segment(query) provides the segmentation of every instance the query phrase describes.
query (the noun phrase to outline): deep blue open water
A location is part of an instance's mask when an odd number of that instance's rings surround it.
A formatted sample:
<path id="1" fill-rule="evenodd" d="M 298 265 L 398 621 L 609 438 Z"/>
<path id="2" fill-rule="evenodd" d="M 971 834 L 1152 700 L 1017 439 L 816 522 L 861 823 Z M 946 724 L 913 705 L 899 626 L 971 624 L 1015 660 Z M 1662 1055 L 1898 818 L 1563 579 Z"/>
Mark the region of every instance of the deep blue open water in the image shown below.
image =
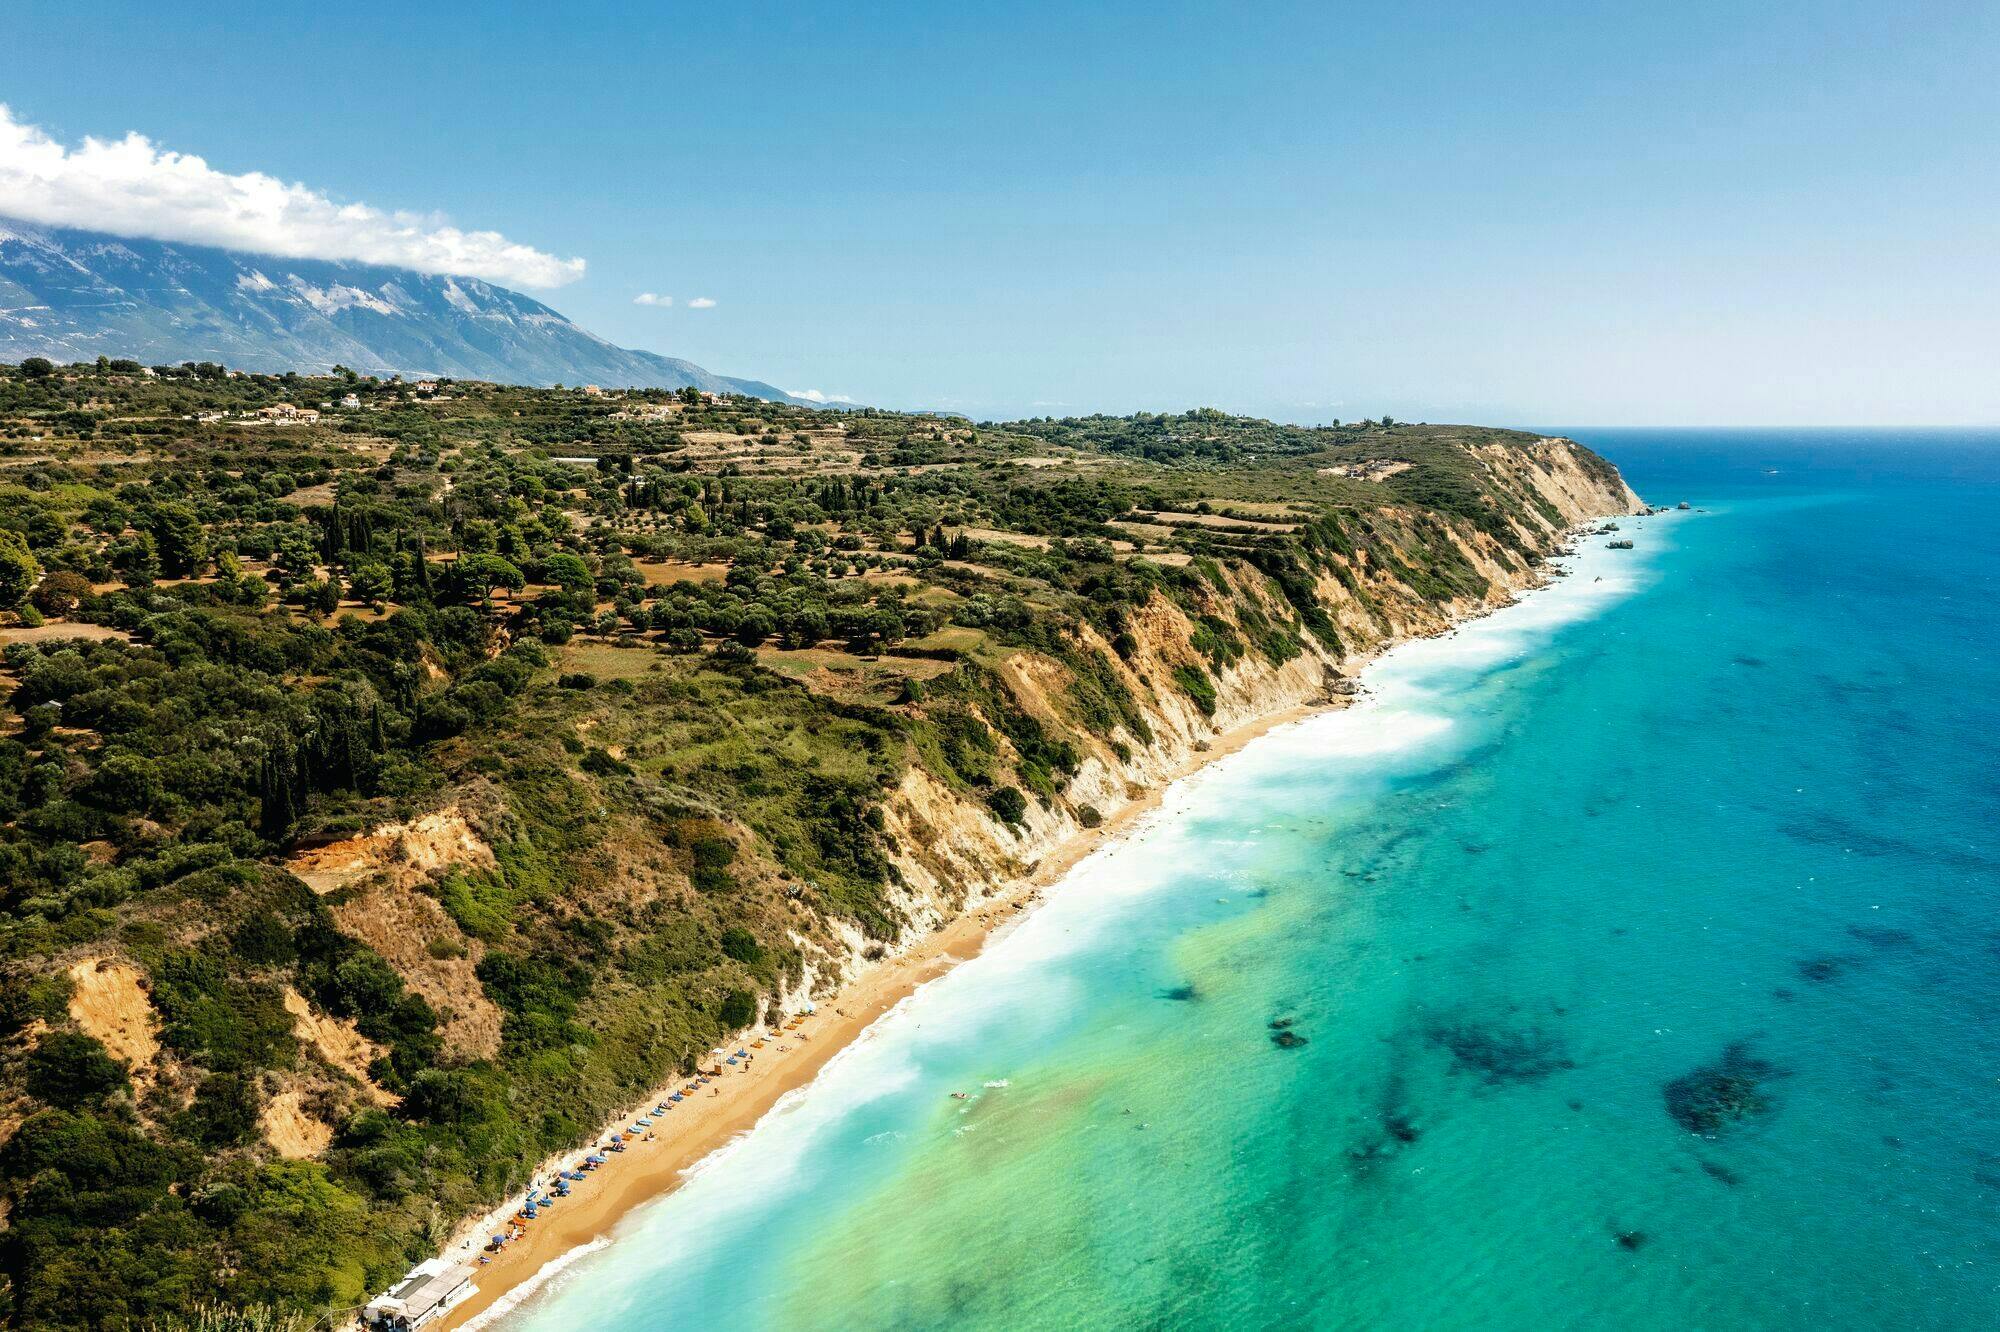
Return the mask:
<path id="1" fill-rule="evenodd" d="M 507 1329 L 1232 1327 L 1627 1328 L 1990 1328 L 2000 1322 L 2000 724 L 2000 435 L 1577 430 L 1651 499 L 1700 509 L 1624 525 L 1631 553 L 1586 540 L 1570 579 L 1454 636 L 1391 655 L 1366 706 L 1283 731 L 1183 785 L 1144 833 L 1090 861 L 1027 923 L 907 1005 L 681 1192 L 643 1212 L 502 1322 Z"/>

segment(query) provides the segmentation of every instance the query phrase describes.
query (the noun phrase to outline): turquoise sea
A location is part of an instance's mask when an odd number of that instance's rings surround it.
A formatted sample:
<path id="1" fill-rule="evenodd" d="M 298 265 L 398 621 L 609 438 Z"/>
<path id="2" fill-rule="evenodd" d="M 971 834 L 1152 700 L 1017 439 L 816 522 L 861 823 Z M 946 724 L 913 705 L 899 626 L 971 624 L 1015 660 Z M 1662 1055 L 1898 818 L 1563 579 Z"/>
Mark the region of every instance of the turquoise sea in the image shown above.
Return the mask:
<path id="1" fill-rule="evenodd" d="M 731 1150 L 496 1321 L 508 1332 L 697 1328 L 1993 1328 L 2000 1320 L 2000 435 L 1957 433 L 1578 430 L 1653 500 L 1697 509 L 1624 524 L 1632 552 L 1585 540 L 1567 580 L 1449 638 L 1400 650 L 1375 669 L 1365 705 L 1283 730 L 1182 784 L 1141 832 L 1085 863 L 1043 907 L 975 960 L 918 994 Z"/>

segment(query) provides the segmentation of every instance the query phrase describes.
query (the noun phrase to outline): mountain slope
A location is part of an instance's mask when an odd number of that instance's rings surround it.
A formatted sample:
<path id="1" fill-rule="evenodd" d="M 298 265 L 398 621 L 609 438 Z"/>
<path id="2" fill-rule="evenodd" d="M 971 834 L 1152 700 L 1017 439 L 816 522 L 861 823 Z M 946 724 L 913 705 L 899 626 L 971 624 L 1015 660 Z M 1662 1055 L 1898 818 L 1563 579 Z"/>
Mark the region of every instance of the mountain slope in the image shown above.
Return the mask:
<path id="1" fill-rule="evenodd" d="M 105 355 L 158 363 L 210 360 L 253 371 L 323 371 L 339 363 L 363 373 L 446 376 L 529 384 L 572 383 L 698 389 L 798 402 L 769 383 L 717 375 L 687 361 L 614 346 L 532 298 L 482 281 L 362 263 L 282 258 L 69 229 L 33 227 L 0 219 L 0 362 L 40 355 L 65 363 Z"/>

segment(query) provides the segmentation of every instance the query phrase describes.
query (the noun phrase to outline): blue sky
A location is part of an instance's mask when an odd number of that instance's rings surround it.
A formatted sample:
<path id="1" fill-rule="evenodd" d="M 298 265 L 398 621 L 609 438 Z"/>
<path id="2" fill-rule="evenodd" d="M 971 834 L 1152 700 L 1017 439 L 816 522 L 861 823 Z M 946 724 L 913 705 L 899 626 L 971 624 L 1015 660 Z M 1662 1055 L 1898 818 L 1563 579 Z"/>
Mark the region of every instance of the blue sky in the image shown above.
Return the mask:
<path id="1" fill-rule="evenodd" d="M 585 264 L 582 278 L 536 294 L 604 336 L 798 389 L 985 416 L 1217 406 L 1297 420 L 1373 415 L 1512 423 L 1995 423 L 2000 411 L 2000 7 L 1989 4 L 982 5 L 465 6 L 346 5 L 294 16 L 275 7 L 210 4 L 187 10 L 107 2 L 13 5 L 0 55 L 0 103 L 57 141 L 139 134 L 227 173 L 258 171 L 382 209 L 430 211 Z M 674 297 L 673 306 L 634 305 L 641 291 Z"/>

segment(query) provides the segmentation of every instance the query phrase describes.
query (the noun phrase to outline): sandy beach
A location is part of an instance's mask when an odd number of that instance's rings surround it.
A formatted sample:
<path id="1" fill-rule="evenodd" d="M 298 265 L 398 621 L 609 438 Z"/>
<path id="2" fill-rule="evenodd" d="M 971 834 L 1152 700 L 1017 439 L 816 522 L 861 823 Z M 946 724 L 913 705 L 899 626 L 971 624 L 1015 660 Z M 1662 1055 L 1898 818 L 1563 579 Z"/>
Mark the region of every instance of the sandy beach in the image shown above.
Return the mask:
<path id="1" fill-rule="evenodd" d="M 441 1329 L 462 1329 L 541 1274 L 551 1264 L 605 1236 L 632 1210 L 677 1189 L 690 1168 L 752 1127 L 788 1092 L 807 1086 L 835 1054 L 922 985 L 978 954 L 995 931 L 1017 918 L 1084 857 L 1124 835 L 1159 805 L 1172 784 L 1276 729 L 1347 701 L 1283 708 L 1220 735 L 1100 826 L 1071 836 L 1005 893 L 987 899 L 918 945 L 872 969 L 829 998 L 795 1031 L 771 1038 L 746 1070 L 729 1069 L 698 1097 L 688 1099 L 656 1119 L 653 1141 L 636 1141 L 575 1187 L 573 1194 L 542 1215 L 475 1274 L 476 1293 L 436 1325 Z M 478 1255 L 484 1224 L 463 1226 L 445 1256 L 464 1262 Z M 688 1080 L 679 1078 L 618 1122 L 625 1125 Z"/>

